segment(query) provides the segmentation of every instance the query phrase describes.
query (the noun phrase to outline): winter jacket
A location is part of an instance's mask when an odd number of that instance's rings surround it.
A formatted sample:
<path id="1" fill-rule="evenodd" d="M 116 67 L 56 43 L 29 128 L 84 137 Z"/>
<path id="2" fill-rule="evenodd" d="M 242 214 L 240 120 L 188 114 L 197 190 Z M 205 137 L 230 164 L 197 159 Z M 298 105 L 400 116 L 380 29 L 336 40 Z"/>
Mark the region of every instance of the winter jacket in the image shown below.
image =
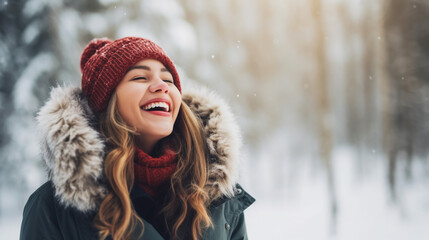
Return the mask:
<path id="1" fill-rule="evenodd" d="M 36 190 L 30 197 L 24 209 L 20 238 L 24 240 L 31 239 L 98 239 L 97 231 L 93 225 L 93 221 L 100 203 L 109 191 L 103 175 L 103 161 L 106 154 L 106 142 L 98 131 L 96 118 L 79 88 L 63 88 L 59 87 L 53 89 L 49 99 L 38 114 L 38 120 L 42 143 L 42 152 L 48 171 L 49 181 Z M 204 189 L 212 200 L 208 208 L 213 223 L 213 227 L 205 229 L 202 239 L 247 239 L 247 235 L 243 211 L 255 201 L 251 196 L 236 183 L 236 169 L 239 156 L 240 139 L 237 126 L 227 105 L 213 93 L 206 90 L 191 90 L 181 97 L 188 104 L 197 117 L 201 118 L 206 138 L 208 161 L 208 180 Z M 152 205 L 156 203 L 141 188 L 134 186 L 130 194 L 134 208 L 144 224 L 143 234 L 140 238 L 134 233 L 133 239 L 164 239 L 160 233 L 144 217 L 147 212 L 153 209 Z M 136 227 L 136 233 L 140 233 L 141 226 Z"/>

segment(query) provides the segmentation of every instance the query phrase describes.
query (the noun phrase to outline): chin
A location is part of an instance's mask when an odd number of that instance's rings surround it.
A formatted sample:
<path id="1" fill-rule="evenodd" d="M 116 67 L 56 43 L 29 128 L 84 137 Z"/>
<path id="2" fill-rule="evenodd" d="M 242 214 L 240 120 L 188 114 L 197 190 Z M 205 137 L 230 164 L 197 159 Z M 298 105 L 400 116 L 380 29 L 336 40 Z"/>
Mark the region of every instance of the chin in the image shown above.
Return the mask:
<path id="1" fill-rule="evenodd" d="M 152 133 L 154 134 L 166 136 L 170 135 L 172 133 L 173 129 L 173 127 L 169 126 L 165 127 L 161 127 L 157 128 L 157 130 Z"/>
<path id="2" fill-rule="evenodd" d="M 167 131 L 161 134 L 162 138 L 166 137 L 170 135 L 171 135 L 172 131 L 172 130 L 168 131 Z"/>

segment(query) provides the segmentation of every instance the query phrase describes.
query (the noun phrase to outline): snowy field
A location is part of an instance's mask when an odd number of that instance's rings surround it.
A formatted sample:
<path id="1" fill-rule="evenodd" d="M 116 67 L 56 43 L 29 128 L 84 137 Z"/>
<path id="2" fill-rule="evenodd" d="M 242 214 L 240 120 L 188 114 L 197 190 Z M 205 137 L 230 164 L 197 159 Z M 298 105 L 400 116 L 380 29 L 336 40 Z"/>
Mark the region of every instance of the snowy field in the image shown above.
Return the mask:
<path id="1" fill-rule="evenodd" d="M 275 201 L 253 194 L 259 200 L 246 211 L 247 226 L 250 239 L 333 240 L 417 240 L 429 239 L 429 196 L 427 179 L 417 179 L 413 182 L 405 183 L 397 203 L 393 203 L 389 197 L 383 165 L 381 162 L 372 164 L 371 173 L 366 175 L 364 179 L 359 179 L 356 175 L 351 155 L 346 151 L 338 151 L 335 157 L 335 180 L 337 188 L 338 208 L 337 227 L 334 229 L 329 210 L 328 193 L 323 175 L 312 174 L 308 169 L 303 169 L 300 179 L 296 180 L 292 190 L 287 192 L 286 197 L 271 196 L 271 199 L 281 197 L 284 201 Z M 423 170 L 423 166 L 416 166 L 416 172 Z M 265 172 L 269 178 L 269 173 Z"/>
<path id="2" fill-rule="evenodd" d="M 293 184 L 284 191 L 278 189 L 268 188 L 261 190 L 253 186 L 244 186 L 257 200 L 254 205 L 246 210 L 246 217 L 249 239 L 334 240 L 409 240 L 422 240 L 429 239 L 429 194 L 427 190 L 428 182 L 424 177 L 418 179 L 418 172 L 427 169 L 427 166 L 415 166 L 416 177 L 413 181 L 400 184 L 400 192 L 397 204 L 391 201 L 385 183 L 386 179 L 382 162 L 373 163 L 371 171 L 363 178 L 357 177 L 354 162 L 349 151 L 338 151 L 335 155 L 335 179 L 337 191 L 338 207 L 337 225 L 335 229 L 329 210 L 328 192 L 324 175 L 305 168 L 299 170 L 298 179 L 293 180 Z M 18 239 L 22 212 L 7 212 L 0 220 L 0 227 L 1 239 Z M 270 166 L 262 163 L 259 169 L 259 178 L 264 177 L 270 179 Z"/>

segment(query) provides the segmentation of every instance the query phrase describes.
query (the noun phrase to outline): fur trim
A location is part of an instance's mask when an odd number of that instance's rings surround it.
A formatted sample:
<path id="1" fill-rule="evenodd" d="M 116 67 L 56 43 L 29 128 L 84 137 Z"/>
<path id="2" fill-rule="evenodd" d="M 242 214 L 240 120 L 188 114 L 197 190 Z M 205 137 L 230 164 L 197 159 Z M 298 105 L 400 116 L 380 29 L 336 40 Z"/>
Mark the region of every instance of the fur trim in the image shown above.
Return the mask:
<path id="1" fill-rule="evenodd" d="M 71 206 L 81 211 L 85 212 L 97 209 L 101 201 L 107 194 L 107 188 L 103 183 L 103 166 L 105 151 L 105 144 L 100 134 L 93 126 L 95 117 L 79 88 L 70 87 L 66 88 L 58 87 L 51 90 L 50 99 L 40 110 L 37 118 L 41 132 L 42 146 L 42 151 L 49 173 L 49 178 L 53 183 L 55 190 L 55 194 L 64 206 Z M 234 193 L 237 175 L 235 170 L 237 166 L 241 141 L 238 127 L 228 106 L 214 93 L 206 89 L 189 89 L 182 97 L 192 110 L 202 121 L 208 147 L 209 164 L 208 169 L 209 179 L 204 189 L 213 201 L 222 196 L 232 197 Z"/>
<path id="2" fill-rule="evenodd" d="M 104 144 L 98 132 L 90 126 L 90 117 L 92 113 L 86 100 L 80 97 L 80 90 L 71 88 L 64 89 L 58 87 L 51 90 L 50 99 L 42 108 L 38 114 L 37 118 L 41 135 L 42 143 L 42 154 L 45 160 L 48 170 L 49 177 L 53 184 L 55 189 L 55 194 L 66 207 L 71 206 L 81 211 L 86 212 L 95 209 L 103 198 L 106 196 L 107 190 L 99 181 L 103 173 L 103 166 Z"/>
<path id="3" fill-rule="evenodd" d="M 226 103 L 214 92 L 204 88 L 199 87 L 197 88 L 192 88 L 181 98 L 188 104 L 191 109 L 202 121 L 207 143 L 209 150 L 209 176 L 208 181 L 205 187 L 206 191 L 212 199 L 216 199 L 223 195 L 230 197 L 234 196 L 234 188 L 237 178 L 236 170 L 239 160 L 239 149 L 241 146 L 241 140 L 238 127 L 235 121 L 231 111 Z"/>

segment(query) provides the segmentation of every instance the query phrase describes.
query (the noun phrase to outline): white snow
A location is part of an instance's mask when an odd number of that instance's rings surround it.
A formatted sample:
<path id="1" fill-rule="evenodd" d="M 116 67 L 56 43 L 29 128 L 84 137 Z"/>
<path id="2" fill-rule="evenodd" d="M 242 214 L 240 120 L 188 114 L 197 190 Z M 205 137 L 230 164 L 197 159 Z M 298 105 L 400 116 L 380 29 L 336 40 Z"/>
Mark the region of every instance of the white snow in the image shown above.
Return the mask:
<path id="1" fill-rule="evenodd" d="M 19 239 L 19 235 L 21 222 L 22 218 L 22 214 L 18 215 L 19 214 L 13 214 L 15 215 L 7 216 L 2 216 L 0 219 L 0 230 L 2 237 L 2 239 Z"/>
<path id="2" fill-rule="evenodd" d="M 26 44 L 30 44 L 39 34 L 41 31 L 42 26 L 41 25 L 39 21 L 34 21 L 34 22 L 27 26 L 24 30 L 23 35 L 23 39 Z"/>
<path id="3" fill-rule="evenodd" d="M 289 197 L 273 196 L 271 200 L 261 196 L 258 201 L 258 192 L 250 192 L 257 200 L 255 204 L 246 210 L 246 219 L 249 239 L 283 239 L 304 240 L 308 239 L 369 240 L 383 240 L 426 239 L 429 234 L 429 194 L 427 190 L 428 180 L 420 179 L 408 184 L 407 188 L 403 189 L 401 195 L 404 199 L 395 204 L 388 197 L 385 180 L 385 174 L 381 159 L 373 163 L 371 173 L 362 178 L 358 177 L 354 168 L 354 158 L 350 150 L 340 149 L 335 152 L 334 162 L 335 170 L 335 181 L 337 189 L 338 207 L 337 227 L 333 226 L 330 216 L 325 175 L 302 174 L 298 181 L 293 182 L 295 186 L 291 190 L 285 189 Z M 303 172 L 309 169 L 296 169 Z"/>
<path id="4" fill-rule="evenodd" d="M 185 14 L 179 2 L 174 0 L 164 0 L 160 1 L 142 1 L 140 7 L 142 14 L 146 14 L 154 16 L 161 16 L 165 17 L 169 19 L 181 19 L 183 18 Z"/>
<path id="5" fill-rule="evenodd" d="M 45 0 L 30 0 L 26 2 L 23 8 L 23 12 L 26 17 L 30 18 L 39 13 L 40 13 L 47 4 L 47 1 Z M 7 1 L 5 1 L 5 6 L 7 3 Z"/>
<path id="6" fill-rule="evenodd" d="M 15 108 L 28 112 L 33 111 L 38 108 L 38 100 L 32 92 L 35 87 L 38 78 L 44 73 L 52 70 L 55 65 L 55 61 L 52 55 L 47 53 L 41 53 L 32 59 L 21 75 L 18 79 L 14 87 L 13 93 Z"/>
<path id="7" fill-rule="evenodd" d="M 105 6 L 110 5 L 114 3 L 118 3 L 120 1 L 116 0 L 98 0 L 99 2 L 100 3 Z"/>
<path id="8" fill-rule="evenodd" d="M 196 45 L 197 47 L 197 38 L 193 27 L 187 22 L 180 19 L 176 19 L 174 23 L 170 24 L 169 28 L 166 31 L 168 40 L 175 39 L 175 43 L 174 47 L 179 50 L 184 55 L 188 55 L 193 56 L 197 50 Z"/>
<path id="9" fill-rule="evenodd" d="M 92 13 L 84 16 L 84 21 L 82 22 L 85 22 L 86 26 L 91 33 L 95 36 L 102 36 L 103 33 L 107 31 L 108 24 L 109 23 L 105 21 L 105 17 L 98 13 Z"/>

